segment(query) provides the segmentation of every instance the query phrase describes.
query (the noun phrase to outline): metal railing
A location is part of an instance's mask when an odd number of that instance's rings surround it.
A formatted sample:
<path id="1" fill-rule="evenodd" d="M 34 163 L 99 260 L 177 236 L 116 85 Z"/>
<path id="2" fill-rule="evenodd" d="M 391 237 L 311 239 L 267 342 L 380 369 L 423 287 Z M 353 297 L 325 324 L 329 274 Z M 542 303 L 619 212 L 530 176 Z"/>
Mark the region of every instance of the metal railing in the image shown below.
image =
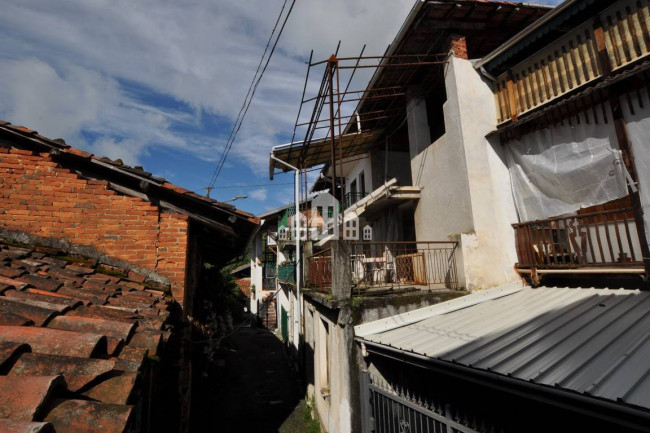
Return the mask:
<path id="1" fill-rule="evenodd" d="M 364 192 L 356 192 L 354 193 L 350 192 L 345 194 L 344 201 L 344 208 L 346 209 L 353 205 L 355 203 L 361 200 L 367 196 L 368 194 Z"/>
<path id="2" fill-rule="evenodd" d="M 295 262 L 288 262 L 278 266 L 277 278 L 279 282 L 284 283 L 295 284 L 296 278 L 296 270 Z"/>
<path id="3" fill-rule="evenodd" d="M 457 242 L 353 242 L 351 246 L 350 263 L 352 284 L 358 289 L 387 287 L 417 287 L 459 289 L 456 261 Z M 309 257 L 309 268 L 307 284 L 322 291 L 327 291 L 331 288 L 333 268 L 330 249 Z"/>
<path id="4" fill-rule="evenodd" d="M 402 388 L 391 386 L 370 376 L 367 372 L 362 372 L 361 380 L 362 384 L 362 404 L 366 407 L 362 408 L 362 432 L 387 433 L 400 432 L 419 433 L 444 432 L 459 433 L 477 433 L 481 431 L 502 431 L 501 426 L 484 419 L 477 419 L 477 414 L 462 410 L 447 403 L 443 403 L 429 399 L 425 396 L 419 396 Z M 482 426 L 480 430 L 469 427 L 473 425 Z"/>
<path id="5" fill-rule="evenodd" d="M 559 217 L 522 223 L 514 224 L 519 268 L 571 268 L 636 266 L 643 265 L 641 247 L 632 209 L 627 208 L 566 217 Z"/>

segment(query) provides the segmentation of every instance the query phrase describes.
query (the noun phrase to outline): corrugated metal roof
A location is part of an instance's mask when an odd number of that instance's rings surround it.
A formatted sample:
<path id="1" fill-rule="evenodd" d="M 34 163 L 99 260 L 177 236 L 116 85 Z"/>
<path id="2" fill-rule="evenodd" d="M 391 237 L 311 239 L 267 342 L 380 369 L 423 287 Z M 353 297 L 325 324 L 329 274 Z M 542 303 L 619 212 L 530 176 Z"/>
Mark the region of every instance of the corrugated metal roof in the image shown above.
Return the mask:
<path id="1" fill-rule="evenodd" d="M 444 312 L 445 304 L 438 304 L 438 309 L 427 316 L 420 313 L 420 320 L 390 330 L 390 319 L 384 320 L 383 330 L 375 325 L 376 332 L 368 333 L 358 339 L 371 345 L 385 346 L 402 351 L 405 355 L 414 354 L 478 369 L 545 386 L 562 389 L 650 410 L 650 314 L 650 293 L 637 290 L 620 289 L 528 287 L 499 297 L 490 297 L 483 293 L 484 300 L 468 307 Z M 371 323 L 364 325 L 366 330 L 373 328 Z M 393 319 L 392 323 L 398 323 L 404 319 Z M 465 297 L 467 303 L 475 295 Z"/>

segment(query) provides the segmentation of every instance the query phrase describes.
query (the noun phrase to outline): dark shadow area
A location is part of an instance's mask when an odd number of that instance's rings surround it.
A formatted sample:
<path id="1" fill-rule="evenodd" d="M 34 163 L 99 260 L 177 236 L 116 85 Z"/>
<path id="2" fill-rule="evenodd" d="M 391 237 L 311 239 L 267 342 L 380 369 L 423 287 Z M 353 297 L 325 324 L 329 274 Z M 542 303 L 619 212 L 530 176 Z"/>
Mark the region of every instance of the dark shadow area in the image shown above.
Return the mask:
<path id="1" fill-rule="evenodd" d="M 541 282 L 543 286 L 570 287 L 585 287 L 608 288 L 614 289 L 619 288 L 646 290 L 650 290 L 650 283 L 645 281 L 638 275 L 555 275 L 543 275 Z"/>
<path id="2" fill-rule="evenodd" d="M 207 378 L 196 380 L 193 399 L 192 432 L 252 432 L 259 433 L 285 431 L 303 431 L 303 416 L 292 415 L 303 401 L 304 393 L 295 371 L 291 368 L 284 345 L 273 333 L 263 328 L 242 327 L 223 341 L 220 357 L 216 362 L 217 368 L 213 379 Z"/>

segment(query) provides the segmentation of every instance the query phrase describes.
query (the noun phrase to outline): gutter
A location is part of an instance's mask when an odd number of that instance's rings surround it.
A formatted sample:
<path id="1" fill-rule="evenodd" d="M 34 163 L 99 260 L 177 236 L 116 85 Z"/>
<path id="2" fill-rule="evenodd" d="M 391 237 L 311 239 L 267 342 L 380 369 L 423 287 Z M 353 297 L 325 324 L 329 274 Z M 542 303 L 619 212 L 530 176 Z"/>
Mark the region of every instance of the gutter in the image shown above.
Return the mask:
<path id="1" fill-rule="evenodd" d="M 647 431 L 650 424 L 650 412 L 628 406 L 562 389 L 554 388 L 513 378 L 496 373 L 472 368 L 464 365 L 425 356 L 419 354 L 381 345 L 360 339 L 356 340 L 365 345 L 367 351 L 375 354 L 423 368 L 445 375 L 534 400 L 560 408 L 575 411 L 584 415 L 595 417 L 616 424 L 641 431 Z"/>

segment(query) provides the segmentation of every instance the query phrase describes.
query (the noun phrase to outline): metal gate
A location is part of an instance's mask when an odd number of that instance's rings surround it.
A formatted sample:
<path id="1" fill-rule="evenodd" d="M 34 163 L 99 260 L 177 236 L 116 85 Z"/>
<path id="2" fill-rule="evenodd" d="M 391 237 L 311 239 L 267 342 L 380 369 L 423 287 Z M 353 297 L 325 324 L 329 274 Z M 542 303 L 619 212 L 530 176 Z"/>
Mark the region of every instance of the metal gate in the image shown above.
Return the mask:
<path id="1" fill-rule="evenodd" d="M 363 372 L 361 381 L 363 402 L 362 406 L 363 428 L 363 433 L 477 433 L 486 429 L 477 430 L 468 426 L 470 422 L 463 423 L 465 417 L 453 411 L 450 405 L 437 405 L 408 394 L 408 391 L 396 391 L 385 383 L 376 383 L 382 381 L 372 380 L 368 372 Z"/>

